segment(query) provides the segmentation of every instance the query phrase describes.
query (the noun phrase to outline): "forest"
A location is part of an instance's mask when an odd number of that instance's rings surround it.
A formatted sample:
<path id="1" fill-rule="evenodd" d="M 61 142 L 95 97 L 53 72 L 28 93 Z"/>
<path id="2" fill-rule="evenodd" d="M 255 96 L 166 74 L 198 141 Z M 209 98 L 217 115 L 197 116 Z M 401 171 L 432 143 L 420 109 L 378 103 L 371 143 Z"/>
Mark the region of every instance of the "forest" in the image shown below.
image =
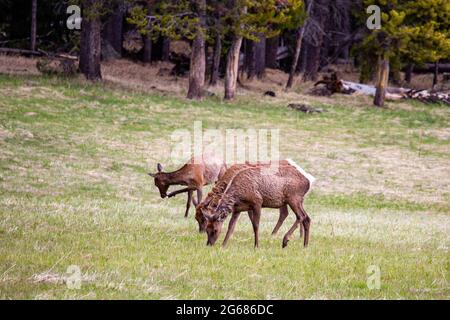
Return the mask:
<path id="1" fill-rule="evenodd" d="M 232 100 L 236 93 L 236 86 L 245 79 L 264 78 L 267 68 L 278 69 L 290 74 L 284 88 L 289 91 L 295 81 L 322 81 L 331 92 L 353 92 L 356 86 L 342 83 L 339 77 L 319 79 L 320 72 L 335 64 L 352 64 L 358 71 L 360 84 L 374 83 L 374 105 L 383 106 L 387 92 L 399 93 L 404 97 L 416 97 L 448 103 L 448 93 L 436 90 L 441 74 L 448 81 L 450 69 L 450 5 L 447 0 L 392 1 L 362 0 L 358 1 L 342 0 L 335 1 L 319 0 L 271 0 L 263 1 L 241 0 L 219 1 L 136 1 L 126 0 L 46 1 L 37 5 L 37 1 L 3 1 L 0 51 L 33 55 L 47 55 L 61 59 L 79 57 L 79 66 L 66 66 L 75 63 L 69 60 L 65 65 L 66 72 L 79 71 L 88 79 L 93 81 L 102 79 L 101 60 L 126 58 L 151 64 L 156 61 L 170 61 L 175 64 L 170 74 L 181 75 L 188 74 L 187 99 L 202 99 L 207 87 L 216 85 L 219 79 L 223 80 L 225 100 Z M 433 75 L 432 88 L 419 88 L 433 90 L 436 94 L 418 94 L 414 91 L 387 88 L 390 82 L 394 87 L 407 86 L 415 73 L 429 73 Z M 173 52 L 170 45 L 175 41 L 188 43 L 189 52 Z M 44 70 L 48 62 L 40 64 Z M 26 8 L 31 14 L 23 15 Z"/>

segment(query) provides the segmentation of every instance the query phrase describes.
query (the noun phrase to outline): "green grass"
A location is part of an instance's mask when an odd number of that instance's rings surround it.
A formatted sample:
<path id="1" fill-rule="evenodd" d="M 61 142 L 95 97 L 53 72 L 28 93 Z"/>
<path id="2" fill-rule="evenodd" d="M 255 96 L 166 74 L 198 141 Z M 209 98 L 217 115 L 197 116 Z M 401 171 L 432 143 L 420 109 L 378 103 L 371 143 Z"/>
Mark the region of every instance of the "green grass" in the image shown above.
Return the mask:
<path id="1" fill-rule="evenodd" d="M 89 298 L 199 299 L 218 298 L 275 299 L 343 298 L 360 299 L 448 299 L 450 295 L 449 279 L 450 191 L 448 131 L 450 119 L 449 107 L 413 103 L 406 109 L 395 103 L 382 110 L 371 107 L 355 107 L 341 99 L 334 105 L 315 104 L 327 110 L 321 115 L 307 115 L 288 109 L 281 102 L 242 97 L 233 103 L 225 103 L 214 97 L 197 103 L 174 97 L 130 92 L 108 86 L 52 77 L 26 77 L 0 75 L 0 253 L 0 298 L 40 299 Z M 187 219 L 183 218 L 184 197 L 162 200 L 146 172 L 155 170 L 156 162 L 168 163 L 170 151 L 170 135 L 177 129 L 192 129 L 194 120 L 201 120 L 204 128 L 280 128 L 282 155 L 296 160 L 319 180 L 304 204 L 313 221 L 310 247 L 304 249 L 297 232 L 286 249 L 281 249 L 281 238 L 294 221 L 291 215 L 276 237 L 269 235 L 277 219 L 276 210 L 263 210 L 260 249 L 253 250 L 253 235 L 248 218 L 243 214 L 227 249 L 205 246 L 206 236 L 198 233 L 193 214 Z M 367 285 L 370 265 L 379 266 L 381 273 L 381 288 L 371 291 Z M 71 274 L 66 271 L 71 264 L 80 267 L 83 281 L 80 289 L 68 289 Z"/>

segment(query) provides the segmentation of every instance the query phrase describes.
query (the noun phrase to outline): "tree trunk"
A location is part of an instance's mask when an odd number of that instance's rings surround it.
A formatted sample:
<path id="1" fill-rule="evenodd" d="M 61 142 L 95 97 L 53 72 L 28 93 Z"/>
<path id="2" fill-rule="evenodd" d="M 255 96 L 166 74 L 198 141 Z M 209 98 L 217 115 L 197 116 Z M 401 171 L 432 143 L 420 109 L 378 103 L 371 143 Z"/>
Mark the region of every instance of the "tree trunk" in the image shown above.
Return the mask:
<path id="1" fill-rule="evenodd" d="M 245 63 L 247 71 L 247 79 L 253 79 L 256 77 L 260 79 L 265 76 L 266 58 L 265 60 L 266 48 L 266 39 L 264 35 L 258 35 L 259 41 L 255 41 L 247 40 L 245 56 Z"/>
<path id="2" fill-rule="evenodd" d="M 374 104 L 379 107 L 383 107 L 385 99 L 387 86 L 388 86 L 389 70 L 389 59 L 380 57 L 379 60 L 377 74 L 377 80 L 376 91 L 374 100 Z"/>
<path id="3" fill-rule="evenodd" d="M 210 85 L 214 86 L 217 85 L 217 84 L 219 77 L 220 64 L 222 47 L 220 34 L 217 34 L 215 40 L 214 50 L 213 55 L 213 62 L 211 76 L 210 81 Z"/>
<path id="4" fill-rule="evenodd" d="M 256 75 L 258 79 L 262 79 L 265 75 L 266 59 L 266 38 L 263 34 L 259 36 L 259 41 L 254 43 L 254 55 L 255 67 Z"/>
<path id="5" fill-rule="evenodd" d="M 275 69 L 278 67 L 277 56 L 278 49 L 279 43 L 279 36 L 275 36 L 266 40 L 266 67 L 269 68 Z"/>
<path id="6" fill-rule="evenodd" d="M 308 44 L 307 45 L 308 49 L 307 50 L 306 62 L 304 75 L 303 76 L 303 81 L 317 81 L 318 77 L 318 72 L 320 65 L 320 54 L 321 50 L 320 46 L 315 46 Z"/>
<path id="7" fill-rule="evenodd" d="M 142 61 L 145 63 L 151 63 L 152 61 L 152 41 L 150 35 L 143 35 L 143 41 L 144 47 L 143 45 Z"/>
<path id="8" fill-rule="evenodd" d="M 118 53 L 121 58 L 122 54 L 123 29 L 124 8 L 123 5 L 119 5 L 117 9 L 109 16 L 105 25 L 104 32 L 104 40 L 108 41 L 116 52 Z"/>
<path id="9" fill-rule="evenodd" d="M 397 69 L 392 71 L 392 67 L 391 69 L 391 76 L 390 74 L 391 82 L 396 86 L 400 86 L 401 80 L 401 75 L 400 70 Z"/>
<path id="10" fill-rule="evenodd" d="M 314 39 L 313 38 L 313 43 L 307 43 L 307 51 L 305 71 L 303 77 L 303 81 L 317 81 L 319 68 L 320 68 L 321 50 L 323 42 L 323 37 L 324 37 L 322 32 L 317 32 Z M 320 1 L 311 10 L 311 16 L 315 21 L 315 23 L 319 25 L 322 30 L 324 29 L 325 16 L 326 14 L 325 9 L 326 11 L 325 1 Z"/>
<path id="11" fill-rule="evenodd" d="M 438 83 L 439 69 L 439 62 L 438 60 L 435 64 L 434 69 L 433 84 L 432 89 L 436 89 L 435 88 Z"/>
<path id="12" fill-rule="evenodd" d="M 203 96 L 203 92 L 205 80 L 206 61 L 205 52 L 205 44 L 204 33 L 202 29 L 205 24 L 205 20 L 206 0 L 195 0 L 194 3 L 196 7 L 199 17 L 200 28 L 197 29 L 196 35 L 192 43 L 192 47 L 190 63 L 189 80 L 189 87 L 187 97 L 189 99 L 201 99 Z"/>
<path id="13" fill-rule="evenodd" d="M 305 31 L 305 27 L 302 27 L 297 30 L 296 45 L 291 68 L 289 75 L 288 81 L 286 86 L 286 90 L 292 88 L 296 71 L 297 71 L 297 67 L 300 55 L 302 48 L 303 36 Z"/>
<path id="14" fill-rule="evenodd" d="M 165 37 L 162 40 L 161 58 L 162 61 L 169 61 L 170 59 L 170 39 L 169 39 Z"/>
<path id="15" fill-rule="evenodd" d="M 301 27 L 297 30 L 296 45 L 293 59 L 291 69 L 289 75 L 288 81 L 286 86 L 286 90 L 292 87 L 294 81 L 295 73 L 297 72 L 299 59 L 302 48 L 303 38 L 306 28 L 307 24 L 306 26 L 307 21 L 305 21 L 302 27 Z M 310 0 L 308 3 L 307 12 L 308 17 L 311 13 L 311 11 L 313 6 L 314 0 Z"/>
<path id="16" fill-rule="evenodd" d="M 32 0 L 31 7 L 31 25 L 30 44 L 30 49 L 33 51 L 37 50 L 36 49 L 36 45 L 37 25 L 37 0 Z"/>
<path id="17" fill-rule="evenodd" d="M 405 79 L 404 79 L 407 84 L 410 84 L 412 79 L 412 74 L 414 69 L 414 65 L 412 64 L 408 64 L 406 68 L 405 75 Z"/>
<path id="18" fill-rule="evenodd" d="M 335 31 L 340 31 L 335 36 L 335 43 L 341 44 L 347 42 L 346 39 L 351 36 L 352 32 L 352 12 L 353 6 L 352 1 L 344 0 L 336 0 L 335 7 L 339 9 L 340 15 L 340 19 L 339 23 L 333 27 Z M 350 56 L 350 42 L 342 46 L 339 45 L 335 46 L 335 50 L 333 55 L 341 58 L 345 60 L 348 60 Z"/>
<path id="19" fill-rule="evenodd" d="M 100 13 L 97 11 L 100 9 L 99 0 L 87 0 L 86 5 L 87 9 L 93 11 L 89 13 L 89 18 L 84 18 L 82 22 L 82 27 L 80 45 L 80 57 L 79 68 L 88 80 L 97 80 L 101 79 L 101 68 L 100 64 L 101 52 L 101 28 Z"/>
<path id="20" fill-rule="evenodd" d="M 253 80 L 256 76 L 256 72 L 255 51 L 255 42 L 248 39 L 246 39 L 245 41 L 245 45 L 244 60 L 245 58 L 244 68 L 247 74 L 247 79 Z"/>
<path id="21" fill-rule="evenodd" d="M 306 46 L 305 41 L 304 39 L 301 47 L 300 60 L 297 66 L 296 74 L 304 73 L 306 68 L 307 60 L 307 44 Z"/>
<path id="22" fill-rule="evenodd" d="M 242 36 L 235 36 L 232 43 L 227 56 L 226 70 L 225 79 L 225 93 L 224 100 L 231 100 L 234 98 L 236 90 L 236 86 L 238 75 L 239 59 L 240 53 L 240 49 L 242 42 Z"/>

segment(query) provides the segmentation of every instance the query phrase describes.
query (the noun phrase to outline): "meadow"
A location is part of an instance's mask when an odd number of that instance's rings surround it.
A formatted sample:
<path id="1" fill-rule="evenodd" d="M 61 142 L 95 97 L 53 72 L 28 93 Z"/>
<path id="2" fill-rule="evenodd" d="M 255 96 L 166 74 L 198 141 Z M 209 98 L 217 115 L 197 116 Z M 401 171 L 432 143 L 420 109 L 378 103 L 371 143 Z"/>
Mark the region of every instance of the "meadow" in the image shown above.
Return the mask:
<path id="1" fill-rule="evenodd" d="M 444 106 L 407 102 L 391 102 L 386 109 L 375 109 L 364 97 L 341 97 L 312 100 L 312 104 L 325 110 L 322 114 L 302 114 L 285 106 L 302 95 L 286 95 L 276 99 L 259 95 L 237 97 L 235 102 L 225 103 L 217 97 L 209 97 L 200 102 L 188 101 L 175 95 L 128 90 L 103 83 L 93 85 L 79 80 L 28 75 L 0 75 L 0 299 L 364 299 L 449 299 L 450 185 L 450 109 Z M 177 169 L 169 161 L 171 143 L 170 136 L 177 129 L 191 129 L 195 120 L 202 121 L 203 129 L 280 128 L 281 156 L 293 159 L 318 179 L 304 204 L 312 220 L 310 246 L 304 249 L 297 232 L 285 249 L 280 248 L 282 237 L 294 221 L 292 213 L 276 237 L 269 235 L 278 217 L 277 211 L 265 209 L 261 218 L 260 249 L 254 249 L 252 227 L 246 215 L 242 215 L 228 247 L 206 247 L 206 234 L 200 234 L 192 211 L 187 219 L 183 217 L 185 198 L 162 199 L 147 172 L 155 171 L 157 161 L 167 165 L 167 169 Z M 370 286 L 379 269 L 380 288 Z M 81 285 L 73 284 L 79 271 Z"/>

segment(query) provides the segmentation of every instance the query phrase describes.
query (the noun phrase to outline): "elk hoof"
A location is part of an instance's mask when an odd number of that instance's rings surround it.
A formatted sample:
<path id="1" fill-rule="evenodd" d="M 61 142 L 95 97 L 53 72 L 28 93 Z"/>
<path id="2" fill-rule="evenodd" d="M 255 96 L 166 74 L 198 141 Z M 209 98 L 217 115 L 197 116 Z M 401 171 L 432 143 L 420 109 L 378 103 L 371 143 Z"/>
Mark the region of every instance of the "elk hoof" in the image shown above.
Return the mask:
<path id="1" fill-rule="evenodd" d="M 282 244 L 282 248 L 285 248 L 288 244 L 289 239 L 288 241 L 288 239 L 284 239 Z"/>

